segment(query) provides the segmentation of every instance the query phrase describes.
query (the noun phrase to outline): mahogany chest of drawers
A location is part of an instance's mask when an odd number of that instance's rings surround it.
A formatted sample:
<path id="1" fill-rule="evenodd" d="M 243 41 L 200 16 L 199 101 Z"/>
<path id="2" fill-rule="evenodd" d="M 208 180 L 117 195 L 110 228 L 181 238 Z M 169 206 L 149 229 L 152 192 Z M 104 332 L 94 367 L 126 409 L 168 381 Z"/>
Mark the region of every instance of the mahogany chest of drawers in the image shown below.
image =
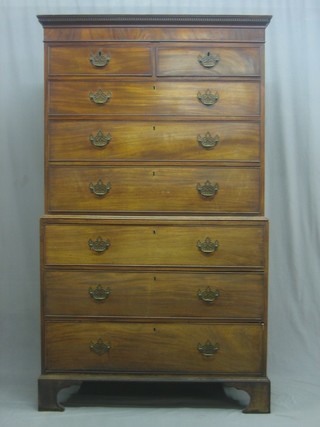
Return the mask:
<path id="1" fill-rule="evenodd" d="M 264 35 L 270 16 L 213 16 L 47 15 L 38 17 L 44 28 L 45 58 L 45 213 L 41 220 L 42 373 L 39 380 L 39 410 L 64 410 L 57 400 L 57 393 L 62 388 L 87 381 L 126 381 L 216 383 L 245 390 L 251 396 L 246 412 L 270 412 L 270 384 L 266 374 L 267 322 L 268 222 L 264 216 Z"/>

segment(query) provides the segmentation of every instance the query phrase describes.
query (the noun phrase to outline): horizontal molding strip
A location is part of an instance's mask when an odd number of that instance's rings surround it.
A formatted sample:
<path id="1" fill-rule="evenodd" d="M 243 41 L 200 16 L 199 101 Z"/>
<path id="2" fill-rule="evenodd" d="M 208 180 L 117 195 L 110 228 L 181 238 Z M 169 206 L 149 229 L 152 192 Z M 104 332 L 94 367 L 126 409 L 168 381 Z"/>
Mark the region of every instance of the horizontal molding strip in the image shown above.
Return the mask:
<path id="1" fill-rule="evenodd" d="M 52 27 L 68 25 L 68 26 L 99 25 L 124 26 L 152 25 L 177 26 L 186 25 L 221 26 L 244 26 L 267 27 L 272 17 L 268 15 L 206 15 L 118 15 L 83 15 L 37 15 L 38 19 L 43 27 Z"/>

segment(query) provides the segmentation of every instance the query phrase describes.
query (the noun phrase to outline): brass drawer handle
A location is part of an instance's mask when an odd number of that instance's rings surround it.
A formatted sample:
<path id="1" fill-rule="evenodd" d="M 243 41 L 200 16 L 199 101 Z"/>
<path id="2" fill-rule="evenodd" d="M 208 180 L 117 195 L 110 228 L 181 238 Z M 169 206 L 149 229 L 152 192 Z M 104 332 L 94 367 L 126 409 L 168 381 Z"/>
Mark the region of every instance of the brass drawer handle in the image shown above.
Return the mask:
<path id="1" fill-rule="evenodd" d="M 91 101 L 98 105 L 103 105 L 107 103 L 111 98 L 112 97 L 112 93 L 109 91 L 105 92 L 101 89 L 100 89 L 96 92 L 90 92 L 89 97 Z"/>
<path id="2" fill-rule="evenodd" d="M 197 187 L 198 192 L 205 198 L 213 198 L 217 193 L 219 189 L 219 187 L 218 183 L 212 184 L 211 183 L 208 179 L 203 185 L 202 185 L 198 183 L 196 189 Z"/>
<path id="3" fill-rule="evenodd" d="M 92 193 L 99 197 L 103 197 L 107 194 L 108 194 L 111 188 L 111 183 L 109 182 L 106 184 L 103 183 L 101 179 L 100 178 L 96 184 L 90 183 L 89 188 Z"/>
<path id="4" fill-rule="evenodd" d="M 197 246 L 200 251 L 206 254 L 212 253 L 216 252 L 219 247 L 219 243 L 217 239 L 213 242 L 210 237 L 207 237 L 204 242 L 201 242 L 200 239 L 197 243 Z"/>
<path id="5" fill-rule="evenodd" d="M 210 304 L 214 302 L 220 295 L 219 291 L 215 289 L 212 290 L 210 287 L 208 287 L 204 290 L 199 290 L 198 293 L 198 297 L 203 301 Z"/>
<path id="6" fill-rule="evenodd" d="M 214 149 L 220 141 L 220 139 L 219 135 L 215 135 L 213 138 L 210 133 L 211 132 L 207 132 L 204 136 L 198 135 L 197 138 L 198 143 L 205 149 L 210 150 L 210 149 Z"/>
<path id="7" fill-rule="evenodd" d="M 198 351 L 205 357 L 211 357 L 219 350 L 219 346 L 217 343 L 213 344 L 208 340 L 207 340 L 205 344 L 201 344 L 199 343 L 197 347 Z"/>
<path id="8" fill-rule="evenodd" d="M 105 289 L 99 284 L 94 290 L 91 286 L 88 291 L 91 298 L 96 302 L 100 302 L 105 301 L 109 297 L 111 293 L 110 289 Z"/>
<path id="9" fill-rule="evenodd" d="M 99 237 L 94 241 L 91 239 L 89 239 L 88 244 L 89 248 L 94 252 L 98 253 L 102 253 L 106 251 L 111 245 L 111 244 L 108 240 L 104 240 L 100 237 Z"/>
<path id="10" fill-rule="evenodd" d="M 207 90 L 203 92 L 199 91 L 197 95 L 198 100 L 204 105 L 207 106 L 211 106 L 215 104 L 216 104 L 219 99 L 219 96 L 217 92 L 216 92 L 213 94 L 210 89 L 207 89 Z"/>
<path id="11" fill-rule="evenodd" d="M 99 356 L 109 352 L 111 348 L 111 345 L 103 342 L 102 338 L 99 338 L 97 342 L 95 343 L 92 341 L 89 346 L 90 350 Z"/>
<path id="12" fill-rule="evenodd" d="M 100 49 L 98 52 L 94 54 L 94 53 L 91 54 L 89 60 L 93 67 L 102 68 L 109 64 L 111 58 L 110 55 L 106 54 L 104 54 Z"/>
<path id="13" fill-rule="evenodd" d="M 99 130 L 95 136 L 91 135 L 90 134 L 89 140 L 94 147 L 99 148 L 104 148 L 110 142 L 112 138 L 110 133 L 109 133 L 105 135 L 102 130 Z"/>
<path id="14" fill-rule="evenodd" d="M 205 68 L 212 68 L 216 66 L 218 64 L 220 60 L 220 56 L 215 54 L 212 54 L 209 50 L 206 54 L 198 56 L 198 62 Z"/>

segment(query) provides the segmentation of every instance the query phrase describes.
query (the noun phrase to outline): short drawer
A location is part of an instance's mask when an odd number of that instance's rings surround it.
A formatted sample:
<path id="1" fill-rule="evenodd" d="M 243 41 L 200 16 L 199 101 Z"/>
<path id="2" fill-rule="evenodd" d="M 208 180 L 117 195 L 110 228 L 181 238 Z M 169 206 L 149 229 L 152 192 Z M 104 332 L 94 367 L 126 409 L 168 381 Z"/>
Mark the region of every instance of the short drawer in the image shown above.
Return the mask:
<path id="1" fill-rule="evenodd" d="M 255 214 L 261 212 L 260 199 L 260 168 L 250 167 L 237 168 L 227 167 L 216 168 L 204 167 L 167 167 L 155 166 L 141 167 L 55 166 L 50 166 L 48 177 L 48 212 L 54 213 L 65 212 L 93 213 L 102 212 L 139 212 L 202 213 Z"/>
<path id="2" fill-rule="evenodd" d="M 225 47 L 214 45 L 199 46 L 175 48 L 165 47 L 157 49 L 157 75 L 162 77 L 166 76 L 255 76 L 260 75 L 260 49 L 253 47 Z"/>
<path id="3" fill-rule="evenodd" d="M 265 290 L 263 273 L 188 273 L 176 272 L 168 273 L 159 271 L 149 272 L 123 272 L 51 270 L 44 271 L 43 282 L 43 290 L 44 312 L 47 316 L 83 316 L 151 318 L 180 318 L 241 319 L 262 320 L 264 315 L 264 298 Z"/>
<path id="4" fill-rule="evenodd" d="M 100 44 L 86 45 L 58 45 L 51 45 L 48 49 L 48 75 L 93 75 L 97 76 L 112 75 L 126 76 L 124 75 L 141 75 L 148 76 L 152 75 L 152 66 L 151 51 L 148 46 L 131 46 L 133 45 L 121 46 Z"/>
<path id="5" fill-rule="evenodd" d="M 171 116 L 219 117 L 224 116 L 258 116 L 260 112 L 260 85 L 258 81 L 234 82 L 206 82 L 202 81 L 194 82 L 118 82 L 112 81 L 108 82 L 100 81 L 52 81 L 49 82 L 48 113 L 54 115 L 61 114 L 66 115 L 71 114 L 104 115 L 139 115 L 148 116 L 152 115 Z"/>
<path id="6" fill-rule="evenodd" d="M 48 144 L 49 160 L 54 161 L 174 161 L 184 160 L 197 161 L 245 161 L 252 162 L 260 160 L 260 125 L 256 122 L 180 122 L 160 121 L 151 122 L 131 121 L 82 121 L 50 120 L 48 127 Z"/>
<path id="7" fill-rule="evenodd" d="M 44 265 L 67 265 L 135 266 L 175 266 L 213 268 L 211 267 L 250 268 L 264 268 L 266 261 L 266 221 L 210 221 L 206 223 L 190 220 L 180 224 L 173 219 L 166 224 L 156 221 L 146 221 L 138 225 L 124 219 L 107 220 L 82 217 L 78 222 L 74 219 L 58 220 L 54 218 L 48 223 L 43 219 L 43 255 Z"/>
<path id="8" fill-rule="evenodd" d="M 100 323 L 88 322 L 78 323 L 60 322 L 55 323 L 47 322 L 45 328 L 45 372 L 69 371 L 138 372 L 212 373 L 227 374 L 263 374 L 263 327 L 259 324 L 176 324 L 154 323 Z"/>

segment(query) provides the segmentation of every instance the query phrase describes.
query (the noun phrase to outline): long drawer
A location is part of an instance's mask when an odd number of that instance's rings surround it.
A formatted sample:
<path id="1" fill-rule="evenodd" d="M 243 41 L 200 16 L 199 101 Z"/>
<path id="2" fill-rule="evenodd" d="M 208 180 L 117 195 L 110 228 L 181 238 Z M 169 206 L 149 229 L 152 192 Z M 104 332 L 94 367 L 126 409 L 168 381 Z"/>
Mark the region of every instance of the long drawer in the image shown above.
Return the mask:
<path id="1" fill-rule="evenodd" d="M 48 126 L 48 156 L 51 161 L 140 161 L 177 161 L 181 160 L 200 161 L 243 161 L 252 162 L 260 160 L 260 126 L 258 122 L 175 122 L 107 121 L 50 120 Z"/>
<path id="2" fill-rule="evenodd" d="M 260 112 L 260 85 L 258 81 L 234 82 L 214 82 L 210 81 L 186 82 L 124 82 L 84 81 L 80 82 L 68 81 L 50 81 L 48 88 L 48 113 L 52 114 L 123 115 L 139 115 L 148 116 L 152 115 L 175 116 L 219 117 L 224 116 L 258 116 Z"/>
<path id="3" fill-rule="evenodd" d="M 150 272 L 123 272 L 52 270 L 44 271 L 43 282 L 43 289 L 44 311 L 47 316 L 88 316 L 158 318 L 177 318 L 181 317 L 192 318 L 229 319 L 248 319 L 259 320 L 263 319 L 265 286 L 263 273 L 216 273 L 174 272 L 170 273 L 158 271 Z"/>
<path id="4" fill-rule="evenodd" d="M 263 361 L 263 326 L 259 324 L 180 324 L 158 323 L 102 323 L 87 322 L 79 323 L 59 322 L 55 323 L 47 322 L 45 326 L 45 372 L 93 371 L 116 372 L 158 372 L 228 374 L 262 374 L 264 370 Z"/>
<path id="5" fill-rule="evenodd" d="M 130 223 L 123 219 L 109 221 L 102 218 L 90 219 L 84 217 L 80 220 L 68 219 L 59 221 L 54 219 L 48 223 L 46 219 L 42 219 L 43 233 L 43 259 L 44 265 L 72 265 L 135 266 L 172 266 L 197 267 L 264 268 L 266 257 L 266 233 L 267 221 L 212 221 L 206 224 L 191 219 L 181 224 L 173 219 L 167 224 L 158 224 L 156 220 L 145 221 L 145 224 L 137 225 Z"/>
<path id="6" fill-rule="evenodd" d="M 221 167 L 212 168 L 208 167 L 166 167 L 156 166 L 140 167 L 136 166 L 132 167 L 75 166 L 50 166 L 48 177 L 48 212 L 93 212 L 169 212 L 200 213 L 256 214 L 261 212 L 260 175 L 260 168 L 252 167 L 243 168 Z"/>

